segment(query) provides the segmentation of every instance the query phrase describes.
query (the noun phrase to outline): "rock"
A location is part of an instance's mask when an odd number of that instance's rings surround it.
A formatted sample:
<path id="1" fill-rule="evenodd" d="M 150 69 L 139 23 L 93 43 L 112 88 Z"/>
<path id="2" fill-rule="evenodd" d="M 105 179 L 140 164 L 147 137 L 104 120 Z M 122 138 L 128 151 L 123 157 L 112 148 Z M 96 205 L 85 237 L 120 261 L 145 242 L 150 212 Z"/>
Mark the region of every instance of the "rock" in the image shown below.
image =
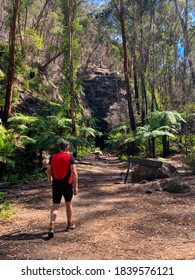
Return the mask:
<path id="1" fill-rule="evenodd" d="M 139 183 L 144 180 L 150 181 L 153 180 L 161 178 L 169 178 L 180 175 L 179 174 L 179 173 L 175 167 L 172 164 L 164 162 L 161 169 L 158 170 L 156 167 L 139 165 L 136 165 L 134 169 L 132 170 L 131 175 L 131 182 L 135 183 Z"/>
<path id="2" fill-rule="evenodd" d="M 191 191 L 191 188 L 189 184 L 181 182 L 176 178 L 174 178 L 169 181 L 163 182 L 161 185 L 163 191 L 166 191 L 170 193 L 187 193 Z"/>
<path id="3" fill-rule="evenodd" d="M 131 182 L 135 183 L 139 183 L 144 180 L 150 181 L 155 179 L 157 174 L 157 169 L 155 168 L 150 166 L 136 165 L 132 171 L 131 174 Z"/>
<path id="4" fill-rule="evenodd" d="M 174 167 L 171 163 L 163 162 L 163 166 L 162 167 L 159 171 L 157 178 L 170 178 L 176 176 L 180 175 L 179 174 L 179 173 L 176 168 L 177 167 Z"/>
<path id="5" fill-rule="evenodd" d="M 97 125 L 102 132 L 106 131 L 113 125 L 111 122 L 114 118 L 114 125 L 120 122 L 126 118 L 128 110 L 126 98 L 125 84 L 124 80 L 120 74 L 116 72 L 110 72 L 108 69 L 95 67 L 97 68 L 90 68 L 85 71 L 85 73 L 78 73 L 78 77 L 83 81 L 83 90 L 84 96 L 82 97 L 84 102 L 85 106 L 97 120 Z"/>
<path id="6" fill-rule="evenodd" d="M 145 191 L 145 193 L 150 194 L 154 193 L 153 192 L 153 191 L 148 189 L 148 190 Z"/>

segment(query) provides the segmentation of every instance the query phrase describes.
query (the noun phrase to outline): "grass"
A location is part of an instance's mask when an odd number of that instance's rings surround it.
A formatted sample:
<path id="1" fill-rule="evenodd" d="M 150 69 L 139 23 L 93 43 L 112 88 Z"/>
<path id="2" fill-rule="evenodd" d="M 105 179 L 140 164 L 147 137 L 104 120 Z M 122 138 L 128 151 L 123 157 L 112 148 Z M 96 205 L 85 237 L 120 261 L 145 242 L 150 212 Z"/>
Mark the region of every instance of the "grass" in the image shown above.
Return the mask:
<path id="1" fill-rule="evenodd" d="M 4 192 L 0 192 L 0 220 L 11 220 L 9 219 L 13 218 L 14 214 L 14 206 L 11 204 L 13 203 L 12 200 L 10 200 L 6 199 L 6 193 Z"/>

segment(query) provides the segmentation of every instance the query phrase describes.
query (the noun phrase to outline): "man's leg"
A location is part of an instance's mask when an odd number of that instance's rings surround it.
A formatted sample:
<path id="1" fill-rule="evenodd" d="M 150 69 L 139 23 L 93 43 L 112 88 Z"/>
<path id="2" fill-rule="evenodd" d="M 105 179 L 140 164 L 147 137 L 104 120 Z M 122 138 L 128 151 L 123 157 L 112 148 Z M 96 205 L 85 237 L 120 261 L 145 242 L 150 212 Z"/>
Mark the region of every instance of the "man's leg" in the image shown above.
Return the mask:
<path id="1" fill-rule="evenodd" d="M 52 224 L 53 229 L 54 227 L 57 215 L 58 210 L 60 206 L 60 203 L 53 203 L 52 208 L 51 206 L 50 219 L 50 227 Z"/>
<path id="2" fill-rule="evenodd" d="M 50 224 L 48 236 L 49 238 L 53 238 L 54 236 L 54 230 L 55 222 L 57 215 L 58 210 L 60 206 L 60 203 L 53 203 L 52 208 L 51 206 L 50 219 Z"/>
<path id="3" fill-rule="evenodd" d="M 66 230 L 73 229 L 74 229 L 75 226 L 74 226 L 72 218 L 73 216 L 73 208 L 72 204 L 73 190 L 72 184 L 68 184 L 70 185 L 66 186 L 64 194 L 66 209 L 67 222 L 67 226 Z"/>
<path id="4" fill-rule="evenodd" d="M 65 202 L 66 208 L 67 222 L 67 226 L 73 225 L 72 224 L 72 220 L 73 212 L 72 201 L 68 201 L 70 202 Z"/>

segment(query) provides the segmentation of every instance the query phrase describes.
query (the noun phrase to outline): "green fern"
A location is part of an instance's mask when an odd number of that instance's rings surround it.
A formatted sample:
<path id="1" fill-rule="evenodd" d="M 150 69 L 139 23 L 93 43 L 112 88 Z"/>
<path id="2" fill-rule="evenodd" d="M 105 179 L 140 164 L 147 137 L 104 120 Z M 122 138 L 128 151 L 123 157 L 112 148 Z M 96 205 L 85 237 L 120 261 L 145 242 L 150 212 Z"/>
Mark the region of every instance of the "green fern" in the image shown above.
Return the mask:
<path id="1" fill-rule="evenodd" d="M 87 137 L 91 136 L 95 138 L 95 137 L 97 134 L 96 130 L 92 128 L 88 127 L 79 127 L 79 134 L 82 136 Z"/>
<path id="2" fill-rule="evenodd" d="M 156 112 L 151 112 L 147 115 L 146 120 L 146 124 L 150 125 L 150 126 L 153 130 L 164 126 L 168 126 L 170 128 L 179 128 L 181 123 L 183 122 L 184 123 L 186 122 L 178 112 L 174 111 L 164 111 L 160 112 L 158 111 L 154 111 Z"/>

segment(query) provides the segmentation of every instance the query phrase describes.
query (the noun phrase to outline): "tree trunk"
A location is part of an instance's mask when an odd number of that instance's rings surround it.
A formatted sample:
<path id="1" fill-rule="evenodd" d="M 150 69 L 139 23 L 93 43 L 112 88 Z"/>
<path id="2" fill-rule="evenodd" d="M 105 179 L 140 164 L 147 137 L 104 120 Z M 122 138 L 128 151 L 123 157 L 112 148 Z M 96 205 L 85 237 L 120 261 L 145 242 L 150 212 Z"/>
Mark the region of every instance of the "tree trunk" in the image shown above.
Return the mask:
<path id="1" fill-rule="evenodd" d="M 124 57 L 124 70 L 125 82 L 127 97 L 128 106 L 130 122 L 130 126 L 132 130 L 132 131 L 136 131 L 136 126 L 134 114 L 132 100 L 132 96 L 129 79 L 128 72 L 128 61 L 127 44 L 126 35 L 124 17 L 124 7 L 123 0 L 120 0 L 120 19 L 121 31 L 123 47 Z"/>
<path id="2" fill-rule="evenodd" d="M 34 28 L 37 32 L 38 31 L 41 20 L 43 16 L 44 12 L 46 8 L 49 3 L 50 0 L 46 0 L 44 5 L 38 16 L 36 20 L 36 24 Z"/>
<path id="3" fill-rule="evenodd" d="M 73 63 L 73 39 L 72 20 L 72 2 L 71 0 L 67 0 L 67 10 L 68 28 L 68 48 L 69 66 L 69 85 L 70 89 L 71 105 L 70 112 L 71 110 L 72 128 L 72 135 L 76 136 L 76 132 L 75 115 L 75 97 L 74 86 L 74 82 Z"/>
<path id="4" fill-rule="evenodd" d="M 142 18 L 141 20 L 141 26 L 140 35 L 141 39 L 140 42 L 140 55 L 141 65 L 139 70 L 140 72 L 141 85 L 142 99 L 142 125 L 146 124 L 145 123 L 145 117 L 148 113 L 148 109 L 147 96 L 145 82 L 145 77 L 146 65 L 144 64 L 143 47 L 143 35 L 142 22 Z"/>
<path id="5" fill-rule="evenodd" d="M 43 158 L 43 149 L 39 150 L 39 168 L 42 168 Z"/>
<path id="6" fill-rule="evenodd" d="M 163 155 L 165 158 L 168 154 L 169 148 L 168 146 L 167 135 L 163 135 L 162 137 L 163 151 Z"/>
<path id="7" fill-rule="evenodd" d="M 154 112 L 155 98 L 155 7 L 153 8 L 152 17 L 152 47 L 153 51 L 152 64 L 152 82 L 151 93 L 152 97 L 151 106 L 151 112 Z"/>
<path id="8" fill-rule="evenodd" d="M 12 106 L 13 86 L 14 82 L 15 60 L 15 53 L 16 35 L 17 21 L 19 9 L 19 0 L 15 0 L 13 8 L 13 14 L 11 27 L 10 32 L 10 39 L 9 58 L 9 62 L 7 74 L 7 81 L 6 96 L 4 109 L 3 118 L 3 122 L 6 126 L 8 118 L 11 114 Z"/>
<path id="9" fill-rule="evenodd" d="M 63 51 L 61 51 L 58 53 L 53 57 L 48 60 L 44 65 L 40 66 L 39 67 L 40 72 L 41 71 L 45 71 L 45 70 L 49 64 L 50 64 L 56 59 L 63 54 Z"/>
<path id="10" fill-rule="evenodd" d="M 138 115 L 140 115 L 140 109 L 139 92 L 138 84 L 137 71 L 137 65 L 136 48 L 136 43 L 137 39 L 136 30 L 136 15 L 135 2 L 133 5 L 134 12 L 133 23 L 133 40 L 132 45 L 133 43 L 132 54 L 133 68 L 134 86 L 135 95 L 136 103 L 136 107 Z"/>
<path id="11" fill-rule="evenodd" d="M 195 71 L 193 61 L 190 56 L 190 45 L 188 33 L 188 0 L 185 0 L 186 5 L 185 6 L 184 18 L 182 17 L 181 12 L 179 8 L 178 1 L 176 0 L 174 0 L 175 8 L 176 8 L 176 12 L 179 18 L 183 33 L 184 41 L 184 71 L 186 74 L 186 68 L 187 62 L 188 62 L 190 69 L 190 70 L 192 81 L 193 86 L 195 87 Z"/>
<path id="12" fill-rule="evenodd" d="M 155 139 L 153 136 L 151 140 L 152 144 L 152 157 L 155 158 L 156 157 L 155 148 Z"/>

